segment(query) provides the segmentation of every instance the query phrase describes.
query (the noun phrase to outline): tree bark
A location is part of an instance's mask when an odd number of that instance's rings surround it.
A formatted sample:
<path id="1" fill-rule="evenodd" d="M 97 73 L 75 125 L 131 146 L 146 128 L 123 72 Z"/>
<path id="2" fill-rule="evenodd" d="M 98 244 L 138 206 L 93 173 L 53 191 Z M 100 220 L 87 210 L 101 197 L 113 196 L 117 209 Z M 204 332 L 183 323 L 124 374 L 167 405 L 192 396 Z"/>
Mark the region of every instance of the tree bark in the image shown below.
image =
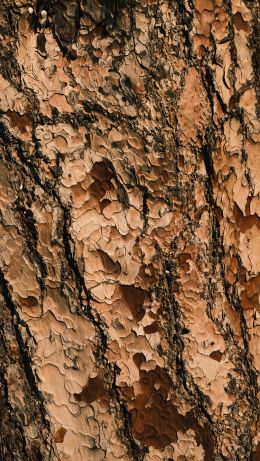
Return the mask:
<path id="1" fill-rule="evenodd" d="M 260 436 L 257 430 L 259 346 L 260 247 L 259 50 L 258 2 L 251 0 L 128 0 L 2 0 L 0 8 L 0 111 L 0 179 L 1 223 L 0 280 L 0 457 L 2 461 L 59 460 L 63 461 L 260 460 Z"/>

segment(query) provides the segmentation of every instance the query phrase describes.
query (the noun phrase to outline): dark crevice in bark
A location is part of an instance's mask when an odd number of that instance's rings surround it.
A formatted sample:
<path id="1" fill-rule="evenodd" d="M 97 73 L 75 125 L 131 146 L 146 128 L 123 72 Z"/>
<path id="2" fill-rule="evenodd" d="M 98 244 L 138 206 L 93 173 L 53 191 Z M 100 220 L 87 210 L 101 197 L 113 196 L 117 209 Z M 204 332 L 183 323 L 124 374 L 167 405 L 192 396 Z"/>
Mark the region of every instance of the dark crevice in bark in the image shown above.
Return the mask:
<path id="1" fill-rule="evenodd" d="M 142 234 L 143 234 L 147 231 L 148 227 L 149 213 L 148 201 L 149 195 L 148 189 L 144 186 L 139 186 L 139 187 L 142 192 L 143 199 L 142 208 L 142 214 L 144 223 L 143 225 Z"/>
<path id="2" fill-rule="evenodd" d="M 220 127 L 216 125 L 213 118 L 215 113 L 214 100 L 213 96 L 215 94 L 225 115 L 227 112 L 227 108 L 217 90 L 214 83 L 214 77 L 209 64 L 207 64 L 201 74 L 201 79 L 207 94 L 211 112 L 211 120 L 204 135 L 199 136 L 202 147 L 200 150 L 202 154 L 205 166 L 207 177 L 205 183 L 205 193 L 209 209 L 211 224 L 211 251 L 210 262 L 212 265 L 212 276 L 209 277 L 208 286 L 208 304 L 207 313 L 209 317 L 216 326 L 225 341 L 226 347 L 230 354 L 230 359 L 234 363 L 236 372 L 243 378 L 243 389 L 239 392 L 237 389 L 238 399 L 247 399 L 248 403 L 248 408 L 255 408 L 255 411 L 250 411 L 246 416 L 248 419 L 248 427 L 251 428 L 256 417 L 257 399 L 257 388 L 256 373 L 253 366 L 248 343 L 249 335 L 243 310 L 236 292 L 236 288 L 227 282 L 225 276 L 225 272 L 223 259 L 225 252 L 222 242 L 220 224 L 217 212 L 217 206 L 215 201 L 213 185 L 215 178 L 213 155 L 216 149 L 217 140 L 219 135 L 219 129 L 223 129 L 220 120 Z M 230 325 L 226 326 L 215 315 L 214 311 L 217 289 L 213 274 L 219 274 L 226 298 L 230 305 L 239 313 L 243 344 L 243 349 L 238 345 L 233 331 Z M 232 58 L 232 73 L 231 78 L 234 90 L 235 111 L 233 111 L 232 116 L 236 116 L 240 121 L 243 133 L 243 140 L 247 137 L 246 133 L 243 114 L 239 106 L 239 96 L 242 91 L 238 92 L 235 88 L 235 69 L 237 65 L 237 51 L 234 42 L 234 35 L 233 24 L 230 22 L 230 50 Z M 237 441 L 245 455 L 251 458 L 252 448 L 252 435 L 249 430 L 246 434 L 239 433 L 240 422 L 236 412 L 236 404 L 231 406 L 232 410 L 226 421 L 232 420 L 232 424 L 235 424 L 237 428 Z M 227 459 L 221 453 L 221 447 L 217 444 L 217 452 L 223 459 Z M 232 17 L 231 5 L 228 1 L 228 6 L 230 17 Z M 248 182 L 252 191 L 251 179 L 249 174 Z M 235 456 L 240 460 L 239 450 Z M 248 88 L 249 81 L 245 88 Z"/>
<path id="3" fill-rule="evenodd" d="M 142 232 L 143 235 L 145 233 L 148 227 L 149 214 L 148 199 L 150 198 L 150 194 L 148 188 L 140 183 L 138 176 L 136 173 L 135 168 L 132 166 L 129 167 L 125 165 L 125 169 L 127 173 L 128 173 L 130 177 L 130 181 L 141 191 L 142 195 L 142 217 L 144 222 Z M 132 187 L 132 184 L 130 182 L 129 187 Z"/>
<path id="4" fill-rule="evenodd" d="M 176 277 L 176 265 L 170 255 L 165 255 L 164 266 L 165 279 L 167 288 L 162 287 L 162 303 L 167 319 L 167 337 L 170 348 L 170 354 L 168 358 L 169 366 L 176 371 L 176 376 L 179 382 L 180 391 L 183 395 L 182 386 L 184 390 L 184 397 L 191 405 L 194 409 L 194 415 L 198 426 L 194 428 L 195 432 L 201 440 L 205 453 L 205 461 L 212 461 L 214 454 L 215 437 L 214 427 L 214 423 L 208 411 L 210 404 L 210 400 L 200 389 L 187 369 L 183 358 L 184 344 L 183 336 L 185 332 L 182 325 L 181 316 L 181 309 L 173 294 L 173 283 Z M 203 421 L 204 431 L 200 431 L 200 419 Z M 173 359 L 175 363 L 173 364 Z"/>
<path id="5" fill-rule="evenodd" d="M 115 182 L 117 187 L 117 192 L 116 190 L 118 200 L 123 206 L 127 210 L 130 206 L 128 195 L 125 187 L 123 183 L 120 181 L 114 166 L 112 162 L 109 160 L 105 158 L 101 159 L 105 164 L 106 165 L 108 170 L 111 174 Z"/>
<path id="6" fill-rule="evenodd" d="M 135 114 L 134 116 L 122 114 L 118 112 L 113 112 L 111 113 L 100 104 L 96 102 L 95 103 L 88 101 L 83 101 L 83 106 L 84 110 L 88 113 L 96 113 L 94 112 L 100 113 L 106 116 L 106 117 L 114 122 L 122 122 L 136 119 L 137 116 Z"/>
<path id="7" fill-rule="evenodd" d="M 0 44 L 0 74 L 15 87 L 18 91 L 22 91 L 21 76 L 21 71 L 15 56 L 16 48 L 13 43 L 5 43 L 1 41 Z M 4 38 L 9 35 L 15 40 L 17 30 L 16 27 L 16 19 L 15 19 L 17 12 L 15 9 L 15 5 L 10 5 L 10 3 L 3 0 L 0 5 L 1 25 L 1 36 Z"/>
<path id="8" fill-rule="evenodd" d="M 236 367 L 236 372 L 242 375 L 245 388 L 241 394 L 241 398 L 245 398 L 245 393 L 248 400 L 249 408 L 253 404 L 255 411 L 248 416 L 248 426 L 251 427 L 254 421 L 257 405 L 257 386 L 256 373 L 253 366 L 249 350 L 248 339 L 249 335 L 244 314 L 243 309 L 236 294 L 236 289 L 229 284 L 226 279 L 223 259 L 225 252 L 222 242 L 220 224 L 217 213 L 217 207 L 214 195 L 213 182 L 215 176 L 212 155 L 216 149 L 217 129 L 213 121 L 206 130 L 205 139 L 205 143 L 201 150 L 203 157 L 207 174 L 206 189 L 206 196 L 209 206 L 211 221 L 211 254 L 212 274 L 218 273 L 218 264 L 220 268 L 220 276 L 226 298 L 230 305 L 239 313 L 241 330 L 244 349 L 241 349 L 236 340 L 230 325 L 226 327 L 214 316 L 214 310 L 216 295 L 216 285 L 213 274 L 209 279 L 208 286 L 208 307 L 207 312 L 209 317 L 216 326 L 224 340 L 228 351 L 230 351 L 230 358 Z M 241 436 L 237 436 L 241 447 L 247 451 L 252 451 L 252 434 L 249 432 Z M 211 104 L 213 117 L 213 103 L 209 86 L 205 85 Z M 237 354 L 232 353 L 233 347 Z M 238 429 L 240 422 L 236 421 Z"/>
<path id="9" fill-rule="evenodd" d="M 86 286 L 83 278 L 80 273 L 78 266 L 71 251 L 71 238 L 69 230 L 70 224 L 70 216 L 67 211 L 63 206 L 58 198 L 60 205 L 63 209 L 64 213 L 63 242 L 64 242 L 65 253 L 69 266 L 72 270 L 75 276 L 75 280 L 78 285 L 79 299 L 82 307 L 84 306 L 81 295 L 83 289 L 87 299 L 87 304 L 84 311 L 87 317 L 93 324 L 97 332 L 101 342 L 100 346 L 95 353 L 97 364 L 100 363 L 105 369 L 109 376 L 113 378 L 113 382 L 109 385 L 112 396 L 116 404 L 119 404 L 120 416 L 121 420 L 122 418 L 124 438 L 129 449 L 129 453 L 133 456 L 133 461 L 142 461 L 145 453 L 145 449 L 139 446 L 134 439 L 131 432 L 131 417 L 129 411 L 128 413 L 127 405 L 121 397 L 119 388 L 116 384 L 116 375 L 120 369 L 106 358 L 106 353 L 108 345 L 108 339 L 106 333 L 106 327 L 98 313 L 93 314 L 91 306 L 91 295 Z"/>
<path id="10" fill-rule="evenodd" d="M 106 327 L 100 316 L 97 312 L 93 313 L 91 302 L 92 298 L 91 293 L 87 288 L 76 261 L 71 248 L 75 246 L 70 232 L 71 218 L 69 208 L 64 205 L 55 189 L 47 182 L 43 183 L 39 176 L 37 169 L 33 161 L 27 159 L 24 154 L 23 145 L 20 141 L 10 134 L 4 124 L 0 124 L 2 138 L 6 145 L 16 145 L 21 164 L 19 164 L 9 157 L 9 161 L 16 163 L 17 167 L 23 170 L 24 173 L 29 176 L 33 183 L 37 184 L 44 190 L 46 194 L 53 197 L 54 202 L 58 204 L 63 213 L 62 234 L 64 253 L 68 266 L 72 273 L 77 287 L 78 295 L 78 299 L 81 311 L 77 312 L 81 315 L 85 315 L 92 323 L 97 333 L 100 342 L 99 346 L 96 350 L 96 360 L 100 365 L 104 366 L 110 376 L 113 376 L 114 364 L 107 361 L 106 354 L 108 340 L 106 334 Z M 134 449 L 134 461 L 141 461 L 143 458 L 144 449 L 139 447 L 135 442 L 131 432 L 131 418 L 125 403 L 120 404 L 120 416 L 124 429 L 124 437 L 129 448 Z M 119 395 L 119 389 L 114 383 L 112 395 L 117 399 Z M 27 368 L 28 377 L 32 378 L 29 367 Z M 35 381 L 35 391 L 37 388 Z M 42 397 L 38 393 L 39 398 Z"/>
<path id="11" fill-rule="evenodd" d="M 213 72 L 209 66 L 205 66 L 205 73 L 201 76 L 205 78 L 206 84 L 204 81 L 204 86 L 206 87 L 207 91 L 207 92 L 213 113 L 214 113 L 214 107 L 213 96 L 211 95 L 215 94 L 220 104 L 222 110 L 224 114 L 228 114 L 228 109 L 226 104 L 224 102 L 219 92 L 216 88 L 214 82 Z"/>
<path id="12" fill-rule="evenodd" d="M 6 339 L 3 334 L 4 326 L 1 319 L 0 340 L 0 350 L 3 355 L 0 368 L 0 454 L 5 461 L 14 460 L 16 459 L 16 453 L 12 452 L 13 448 L 12 444 L 14 443 L 13 437 L 15 437 L 16 449 L 22 448 L 21 453 L 21 457 L 24 450 L 24 456 L 29 456 L 25 444 L 25 437 L 22 424 L 17 420 L 15 419 L 12 407 L 9 401 L 9 397 L 8 384 L 5 375 L 5 362 L 4 357 L 7 358 L 8 351 L 6 345 Z M 6 427 L 7 423 L 6 419 L 7 414 L 12 421 L 11 428 Z M 1 314 L 3 317 L 3 307 L 1 307 Z M 8 428 L 8 433 L 6 433 L 6 428 Z"/>
<path id="13" fill-rule="evenodd" d="M 131 415 L 128 410 L 127 405 L 122 396 L 119 388 L 116 384 L 116 379 L 117 375 L 120 375 L 120 369 L 115 363 L 113 367 L 114 368 L 113 379 L 111 391 L 113 400 L 119 405 L 120 413 L 123 417 L 123 424 L 124 422 L 123 431 L 123 437 L 129 449 L 129 453 L 134 461 L 143 461 L 145 455 L 148 451 L 147 447 L 141 445 L 137 443 L 132 435 L 132 420 Z"/>
<path id="14" fill-rule="evenodd" d="M 61 114 L 58 110 L 54 107 L 51 112 L 52 112 L 52 117 L 50 118 L 41 114 L 37 114 L 36 119 L 36 125 L 41 125 L 63 123 L 67 123 L 76 129 L 80 126 L 89 126 L 89 124 L 97 121 L 96 115 L 94 114 L 95 110 L 91 111 L 91 110 L 85 112 L 89 112 L 88 115 L 80 112 L 75 111 L 74 113 L 69 113 L 65 112 Z M 98 106 L 96 112 L 102 112 L 103 108 Z M 83 108 L 85 111 L 85 102 L 83 102 Z M 100 111 L 98 110 L 100 107 Z M 106 113 L 103 115 L 107 115 Z"/>
<path id="15" fill-rule="evenodd" d="M 256 109 L 256 114 L 260 119 L 260 81 L 259 77 L 260 73 L 260 27 L 259 16 L 258 11 L 259 7 L 257 7 L 255 12 L 254 10 L 253 15 L 252 33 L 249 39 L 249 44 L 252 51 L 252 63 L 254 74 L 254 86 L 256 93 L 257 100 Z"/>
<path id="16" fill-rule="evenodd" d="M 108 31 L 112 30 L 115 26 L 117 22 L 119 16 L 120 8 L 123 5 L 119 4 L 124 2 L 117 0 L 102 0 L 102 4 L 101 8 L 102 12 L 102 19 L 101 24 L 105 26 Z"/>
<path id="17" fill-rule="evenodd" d="M 28 353 L 28 349 L 25 343 L 20 330 L 20 325 L 26 328 L 27 334 L 29 333 L 27 324 L 21 320 L 14 304 L 5 279 L 2 270 L 0 270 L 0 287 L 1 291 L 6 303 L 6 305 L 9 309 L 14 321 L 13 325 L 16 336 L 17 342 L 20 352 L 23 365 L 27 380 L 34 395 L 40 402 L 44 402 L 38 388 L 35 376 L 33 372 L 32 367 L 31 359 Z"/>
<path id="18" fill-rule="evenodd" d="M 2 356 L 0 370 L 0 452 L 3 457 L 4 461 L 14 460 L 21 461 L 44 461 L 44 457 L 40 445 L 47 447 L 48 443 L 46 436 L 51 431 L 46 416 L 43 398 L 38 388 L 35 376 L 32 367 L 31 358 L 28 351 L 28 345 L 24 339 L 25 333 L 22 333 L 22 328 L 26 333 L 27 338 L 31 337 L 27 324 L 20 317 L 13 301 L 6 281 L 2 270 L 0 270 L 0 291 L 3 297 L 4 303 L 1 310 L 0 339 L 0 349 L 2 354 L 5 351 Z M 25 403 L 20 409 L 18 402 L 14 405 L 10 403 L 9 394 L 9 383 L 7 383 L 5 376 L 11 363 L 15 364 L 16 375 L 15 379 L 20 380 L 21 389 Z M 30 423 L 30 419 L 36 426 L 38 430 L 38 447 L 33 440 L 28 439 L 24 425 Z M 13 356 L 12 347 L 18 346 L 18 355 Z M 51 457 L 52 450 L 49 446 L 47 449 Z M 8 311 L 5 314 L 5 307 Z"/>
<path id="19" fill-rule="evenodd" d="M 136 0 L 130 0 L 129 2 L 129 6 L 130 24 L 130 33 L 133 39 L 134 43 L 134 49 L 135 47 L 135 39 L 134 37 L 136 24 L 135 13 Z"/>
<path id="20" fill-rule="evenodd" d="M 227 299 L 240 315 L 240 323 L 241 327 L 244 350 L 240 349 L 241 361 L 242 368 L 244 372 L 245 377 L 249 378 L 249 384 L 251 388 L 249 395 L 249 402 L 253 407 L 257 408 L 257 394 L 258 392 L 257 375 L 252 363 L 252 359 L 249 348 L 249 342 L 250 336 L 246 322 L 243 309 L 239 298 L 236 292 L 236 287 L 232 285 L 226 280 L 224 270 L 223 263 L 221 260 L 222 276 L 225 293 Z M 224 250 L 222 247 L 222 254 L 224 254 Z"/>
<path id="21" fill-rule="evenodd" d="M 181 0 L 177 2 L 177 5 L 179 13 L 179 22 L 182 28 L 182 30 L 184 41 L 184 45 L 186 49 L 186 57 L 189 61 L 193 59 L 193 48 L 190 36 L 190 32 L 192 28 L 193 14 L 189 11 L 188 11 L 185 5 L 185 1 Z"/>
<path id="22" fill-rule="evenodd" d="M 246 392 L 246 399 L 248 399 L 249 409 L 253 402 L 253 408 L 256 408 L 257 402 L 256 398 L 257 388 L 256 374 L 253 367 L 248 347 L 248 333 L 242 307 L 239 307 L 236 299 L 227 292 L 227 282 L 225 278 L 223 263 L 224 249 L 221 242 L 220 229 L 216 216 L 215 204 L 212 200 L 212 188 L 211 184 L 212 172 L 206 167 L 206 171 L 210 171 L 210 175 L 207 184 L 209 185 L 207 188 L 207 199 L 212 211 L 211 210 L 212 241 L 211 245 L 212 249 L 211 254 L 212 274 L 218 273 L 218 263 L 220 266 L 220 274 L 226 297 L 231 306 L 239 312 L 244 349 L 241 349 L 237 342 L 233 331 L 230 325 L 224 326 L 223 323 L 224 317 L 221 321 L 216 317 L 214 313 L 216 294 L 216 283 L 213 276 L 210 277 L 208 283 L 208 301 L 207 313 L 209 317 L 215 325 L 222 336 L 226 345 L 226 350 L 228 351 L 230 360 L 234 363 L 236 372 L 241 375 L 244 382 L 245 389 L 240 393 L 243 400 Z M 234 416 L 233 410 L 231 410 L 231 415 L 227 418 L 227 422 L 232 417 L 232 423 L 237 425 L 237 440 L 241 447 L 247 451 L 252 449 L 252 436 L 249 432 L 243 435 L 242 440 L 239 435 L 240 420 L 236 420 Z M 250 409 L 250 414 L 251 415 L 247 415 L 248 420 L 248 427 L 252 426 L 254 417 Z M 221 447 L 218 447 L 218 454 L 221 454 Z M 236 405 L 231 405 L 235 412 Z M 238 398 L 239 400 L 239 393 L 237 389 Z"/>
<path id="23" fill-rule="evenodd" d="M 49 193 L 51 189 L 51 185 L 47 181 L 43 184 L 41 180 L 36 167 L 33 162 L 33 157 L 29 159 L 24 155 L 24 150 L 26 153 L 26 149 L 22 141 L 21 141 L 10 133 L 4 123 L 0 121 L 0 135 L 2 139 L 3 143 L 2 147 L 4 152 L 6 151 L 8 155 L 7 161 L 11 162 L 11 164 L 16 164 L 17 167 L 23 171 L 25 175 L 29 175 L 30 179 L 44 190 L 44 191 Z M 20 164 L 12 157 L 12 153 L 11 148 L 16 148 L 19 159 L 21 163 Z"/>
<path id="24" fill-rule="evenodd" d="M 31 210 L 20 204 L 20 197 L 18 197 L 15 204 L 16 208 L 22 228 L 28 251 L 28 255 L 33 264 L 35 262 L 40 273 L 37 275 L 37 279 L 40 286 L 42 293 L 45 289 L 45 281 L 48 272 L 46 264 L 43 258 L 37 248 L 38 240 L 38 234 L 35 219 L 33 214 Z"/>
<path id="25" fill-rule="evenodd" d="M 34 145 L 34 154 L 37 159 L 42 160 L 47 164 L 50 163 L 48 158 L 41 152 L 41 146 L 39 141 L 37 138 L 36 133 L 36 129 L 38 125 L 38 123 L 36 123 L 33 119 L 32 124 L 32 141 Z M 48 122 L 46 119 L 44 124 L 42 121 L 40 121 L 39 125 L 50 124 L 52 121 L 48 119 Z"/>
<path id="26" fill-rule="evenodd" d="M 17 197 L 15 203 L 15 210 L 19 217 L 19 222 L 21 226 L 21 229 L 25 239 L 28 255 L 32 263 L 37 265 L 39 272 L 37 275 L 38 282 L 42 291 L 44 291 L 45 287 L 44 281 L 47 275 L 47 267 L 40 253 L 37 248 L 38 239 L 38 235 L 36 227 L 36 223 L 32 212 L 30 208 L 33 192 L 25 189 L 24 188 L 22 183 L 16 193 Z M 42 185 L 37 172 L 32 163 L 27 161 L 26 157 L 24 156 L 21 142 L 10 134 L 4 124 L 0 121 L 0 135 L 4 144 L 4 148 L 8 151 L 12 146 L 16 146 L 18 154 L 21 160 L 25 165 L 29 164 L 38 185 Z M 24 199 L 29 201 L 29 206 L 23 204 Z M 28 195 L 25 193 L 28 192 Z"/>
<path id="27" fill-rule="evenodd" d="M 54 195 L 56 200 L 59 204 L 63 211 L 63 229 L 62 231 L 65 256 L 69 267 L 71 270 L 74 276 L 78 291 L 78 297 L 81 310 L 82 308 L 82 313 L 85 313 L 86 317 L 91 321 L 95 328 L 99 336 L 101 343 L 102 355 L 104 354 L 107 348 L 107 338 L 105 332 L 105 326 L 98 313 L 94 315 L 92 310 L 91 303 L 92 298 L 91 293 L 87 288 L 85 283 L 84 278 L 81 274 L 77 263 L 75 260 L 73 253 L 70 246 L 74 244 L 70 234 L 70 230 L 71 219 L 69 211 L 61 202 L 61 201 L 56 192 Z M 85 297 L 84 301 L 82 294 L 84 293 Z"/>
<path id="28" fill-rule="evenodd" d="M 16 416 L 11 405 L 10 406 L 8 395 L 8 385 L 6 381 L 3 369 L 3 362 L 0 369 L 0 461 L 27 461 L 31 459 L 27 450 L 25 436 L 22 423 Z M 0 344 L 0 349 L 1 351 L 1 346 L 5 339 L 1 335 Z M 41 461 L 43 457 L 39 457 L 39 461 Z"/>
<path id="29" fill-rule="evenodd" d="M 235 82 L 236 84 L 236 69 L 239 67 L 238 62 L 238 55 L 234 39 L 235 34 L 234 29 L 234 24 L 232 12 L 232 4 L 231 0 L 227 0 L 226 4 L 226 8 L 228 12 L 229 16 L 229 49 L 231 58 L 231 63 L 229 71 L 229 78 L 232 85 L 232 88 L 234 93 L 234 97 L 236 98 L 237 92 Z"/>

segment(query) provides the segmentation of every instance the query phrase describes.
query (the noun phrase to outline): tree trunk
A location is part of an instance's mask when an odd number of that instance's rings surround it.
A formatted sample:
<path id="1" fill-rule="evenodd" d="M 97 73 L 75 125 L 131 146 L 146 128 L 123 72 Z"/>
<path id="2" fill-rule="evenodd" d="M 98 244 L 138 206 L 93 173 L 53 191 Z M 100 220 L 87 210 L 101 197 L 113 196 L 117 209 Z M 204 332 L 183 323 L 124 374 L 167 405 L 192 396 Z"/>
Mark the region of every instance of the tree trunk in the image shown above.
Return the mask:
<path id="1" fill-rule="evenodd" d="M 253 0 L 37 0 L 2 0 L 0 8 L 0 98 L 1 188 L 0 315 L 0 461 L 59 460 L 63 461 L 260 460 L 260 436 L 257 432 L 257 393 L 260 273 L 260 210 L 259 51 L 258 2 Z"/>

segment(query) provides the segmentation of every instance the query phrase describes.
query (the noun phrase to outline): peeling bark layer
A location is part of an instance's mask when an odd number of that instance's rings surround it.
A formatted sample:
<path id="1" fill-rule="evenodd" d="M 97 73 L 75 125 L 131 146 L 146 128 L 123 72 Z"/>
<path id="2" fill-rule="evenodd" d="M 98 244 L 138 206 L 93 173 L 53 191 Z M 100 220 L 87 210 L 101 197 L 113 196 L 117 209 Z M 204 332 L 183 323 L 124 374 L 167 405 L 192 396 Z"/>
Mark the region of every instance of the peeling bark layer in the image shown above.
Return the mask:
<path id="1" fill-rule="evenodd" d="M 228 0 L 161 1 L 87 0 L 3 0 L 0 9 L 0 156 L 1 245 L 0 254 L 0 348 L 1 354 L 0 377 L 0 454 L 3 460 L 58 460 L 65 461 L 255 460 L 259 459 L 260 436 L 257 430 L 259 347 L 260 217 L 259 49 L 258 5 L 256 1 Z"/>

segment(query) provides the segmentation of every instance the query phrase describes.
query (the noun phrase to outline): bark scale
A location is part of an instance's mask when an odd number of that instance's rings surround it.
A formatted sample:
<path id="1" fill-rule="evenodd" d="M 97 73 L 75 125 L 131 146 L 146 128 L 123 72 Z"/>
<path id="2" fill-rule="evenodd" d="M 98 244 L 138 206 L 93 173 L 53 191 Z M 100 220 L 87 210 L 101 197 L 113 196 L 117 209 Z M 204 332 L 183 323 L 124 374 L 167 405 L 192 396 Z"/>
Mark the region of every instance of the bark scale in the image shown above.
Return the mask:
<path id="1" fill-rule="evenodd" d="M 230 0 L 167 1 L 163 0 L 69 0 L 3 0 L 0 9 L 0 111 L 0 188 L 1 214 L 0 289 L 1 293 L 0 338 L 1 363 L 0 368 L 0 454 L 3 461 L 46 460 L 83 461 L 258 460 L 260 453 L 257 419 L 260 255 L 259 52 L 258 2 L 254 1 Z"/>

